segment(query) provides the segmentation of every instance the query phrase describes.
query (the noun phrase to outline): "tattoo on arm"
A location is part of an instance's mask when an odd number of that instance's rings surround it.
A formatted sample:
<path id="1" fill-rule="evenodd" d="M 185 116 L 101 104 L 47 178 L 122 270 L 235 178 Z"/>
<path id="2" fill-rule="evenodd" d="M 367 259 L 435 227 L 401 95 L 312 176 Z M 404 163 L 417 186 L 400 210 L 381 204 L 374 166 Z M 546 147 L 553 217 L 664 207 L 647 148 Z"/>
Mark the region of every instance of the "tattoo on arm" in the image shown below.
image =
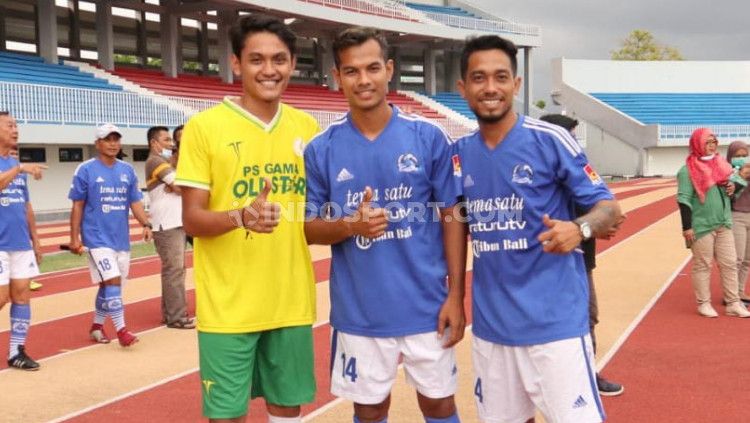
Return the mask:
<path id="1" fill-rule="evenodd" d="M 592 230 L 594 238 L 604 236 L 614 227 L 618 226 L 621 222 L 621 213 L 619 205 L 615 200 L 604 200 L 599 202 L 585 215 L 581 216 L 575 220 L 575 223 L 588 222 Z"/>

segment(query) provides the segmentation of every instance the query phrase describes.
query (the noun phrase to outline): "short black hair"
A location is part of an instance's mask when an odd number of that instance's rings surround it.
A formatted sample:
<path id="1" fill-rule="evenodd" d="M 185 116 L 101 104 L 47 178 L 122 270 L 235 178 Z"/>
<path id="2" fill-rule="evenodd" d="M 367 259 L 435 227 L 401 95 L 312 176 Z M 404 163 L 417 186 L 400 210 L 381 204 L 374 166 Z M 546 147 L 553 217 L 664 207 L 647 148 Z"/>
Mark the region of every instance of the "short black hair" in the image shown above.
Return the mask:
<path id="1" fill-rule="evenodd" d="M 163 126 L 156 126 L 149 128 L 147 132 L 147 140 L 150 144 L 151 140 L 155 139 L 158 133 L 162 131 L 167 131 L 165 132 L 169 133 L 169 129 L 167 127 Z"/>
<path id="2" fill-rule="evenodd" d="M 504 52 L 510 58 L 512 71 L 514 77 L 517 73 L 517 55 L 518 49 L 515 44 L 511 41 L 495 35 L 484 35 L 482 36 L 472 37 L 467 40 L 462 51 L 460 62 L 461 78 L 465 79 L 468 68 L 469 57 L 475 52 L 479 51 L 494 50 L 496 49 Z"/>
<path id="3" fill-rule="evenodd" d="M 0 111 L 0 116 L 10 116 L 10 112 L 6 111 Z"/>
<path id="4" fill-rule="evenodd" d="M 172 133 L 173 139 L 177 138 L 176 137 L 176 134 L 184 129 L 184 125 L 179 125 L 174 129 Z"/>
<path id="5" fill-rule="evenodd" d="M 388 61 L 388 43 L 383 33 L 377 29 L 370 27 L 351 27 L 337 34 L 334 39 L 332 47 L 336 69 L 340 68 L 340 52 L 348 48 L 361 45 L 370 40 L 375 40 L 380 46 L 384 61 Z"/>
<path id="6" fill-rule="evenodd" d="M 277 18 L 259 15 L 250 15 L 242 17 L 238 20 L 232 26 L 229 32 L 234 55 L 239 59 L 247 37 L 256 33 L 267 32 L 274 34 L 286 45 L 289 50 L 291 56 L 295 57 L 296 36 L 287 25 Z"/>
<path id="7" fill-rule="evenodd" d="M 568 131 L 572 131 L 579 123 L 579 121 L 575 119 L 565 115 L 559 114 L 547 114 L 540 117 L 539 119 L 546 122 L 562 127 Z"/>

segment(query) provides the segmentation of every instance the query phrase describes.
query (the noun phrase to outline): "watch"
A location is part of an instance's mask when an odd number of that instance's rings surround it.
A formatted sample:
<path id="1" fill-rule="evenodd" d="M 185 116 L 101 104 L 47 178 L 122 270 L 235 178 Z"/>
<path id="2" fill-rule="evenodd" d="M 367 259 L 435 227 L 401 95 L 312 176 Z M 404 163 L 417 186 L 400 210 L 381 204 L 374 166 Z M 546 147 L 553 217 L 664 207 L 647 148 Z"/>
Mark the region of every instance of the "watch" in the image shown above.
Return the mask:
<path id="1" fill-rule="evenodd" d="M 152 230 L 153 230 L 153 225 L 151 223 L 147 223 L 142 225 L 144 228 L 148 228 Z"/>
<path id="2" fill-rule="evenodd" d="M 589 223 L 585 221 L 581 221 L 580 222 L 576 222 L 578 225 L 584 242 L 592 238 L 593 232 Z"/>

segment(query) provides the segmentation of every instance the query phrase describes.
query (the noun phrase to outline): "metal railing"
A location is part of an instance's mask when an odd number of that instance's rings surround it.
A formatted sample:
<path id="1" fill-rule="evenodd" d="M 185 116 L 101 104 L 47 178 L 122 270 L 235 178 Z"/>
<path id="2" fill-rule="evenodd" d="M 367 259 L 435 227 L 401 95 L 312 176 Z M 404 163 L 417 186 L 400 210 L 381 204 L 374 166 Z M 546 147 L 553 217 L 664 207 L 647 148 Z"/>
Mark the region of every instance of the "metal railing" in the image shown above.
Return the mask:
<path id="1" fill-rule="evenodd" d="M 359 13 L 375 15 L 383 17 L 388 17 L 401 20 L 414 20 L 411 16 L 403 11 L 398 5 L 392 2 L 382 1 L 346 0 L 298 0 L 307 3 L 311 3 L 334 8 L 354 11 Z"/>
<path id="2" fill-rule="evenodd" d="M 479 31 L 501 33 L 508 33 L 535 36 L 540 36 L 541 32 L 539 27 L 534 25 L 517 23 L 513 22 L 484 19 L 480 19 L 462 16 L 451 15 L 442 13 L 425 12 L 426 16 L 435 21 L 449 26 Z"/>
<path id="3" fill-rule="evenodd" d="M 705 127 L 710 128 L 718 138 L 730 141 L 739 138 L 750 139 L 750 122 L 749 124 L 731 125 L 714 125 L 710 124 L 680 125 L 659 125 L 659 136 L 660 140 L 666 141 L 670 140 L 675 141 L 683 140 L 688 141 L 692 133 L 696 128 Z"/>
<path id="4" fill-rule="evenodd" d="M 212 100 L 167 96 L 151 96 L 123 91 L 96 90 L 5 82 L 0 81 L 0 110 L 9 110 L 19 123 L 44 123 L 68 125 L 96 125 L 107 122 L 126 127 L 175 126 L 183 124 L 194 114 L 218 104 L 220 100 Z M 463 136 L 472 130 L 459 122 L 446 118 L 431 119 L 440 125 L 453 137 Z M 314 110 L 305 110 L 317 119 L 321 128 L 327 128 L 331 122 L 340 118 L 345 113 Z M 165 99 L 173 105 L 164 104 Z"/>

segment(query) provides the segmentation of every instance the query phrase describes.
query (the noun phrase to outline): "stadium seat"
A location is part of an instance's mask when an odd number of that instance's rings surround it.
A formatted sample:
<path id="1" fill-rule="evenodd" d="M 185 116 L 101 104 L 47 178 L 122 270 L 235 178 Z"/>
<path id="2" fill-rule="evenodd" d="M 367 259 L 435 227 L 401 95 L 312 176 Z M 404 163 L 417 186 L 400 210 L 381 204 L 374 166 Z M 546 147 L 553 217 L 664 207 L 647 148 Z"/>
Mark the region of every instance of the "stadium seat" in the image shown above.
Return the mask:
<path id="1" fill-rule="evenodd" d="M 594 98 L 628 115 L 644 124 L 679 125 L 745 125 L 750 123 L 750 93 L 590 93 Z"/>
<path id="2" fill-rule="evenodd" d="M 0 52 L 0 81 L 79 88 L 122 91 L 121 87 L 111 84 L 107 81 L 97 78 L 90 74 L 81 71 L 74 67 L 61 64 L 48 64 L 41 57 L 7 52 Z"/>

